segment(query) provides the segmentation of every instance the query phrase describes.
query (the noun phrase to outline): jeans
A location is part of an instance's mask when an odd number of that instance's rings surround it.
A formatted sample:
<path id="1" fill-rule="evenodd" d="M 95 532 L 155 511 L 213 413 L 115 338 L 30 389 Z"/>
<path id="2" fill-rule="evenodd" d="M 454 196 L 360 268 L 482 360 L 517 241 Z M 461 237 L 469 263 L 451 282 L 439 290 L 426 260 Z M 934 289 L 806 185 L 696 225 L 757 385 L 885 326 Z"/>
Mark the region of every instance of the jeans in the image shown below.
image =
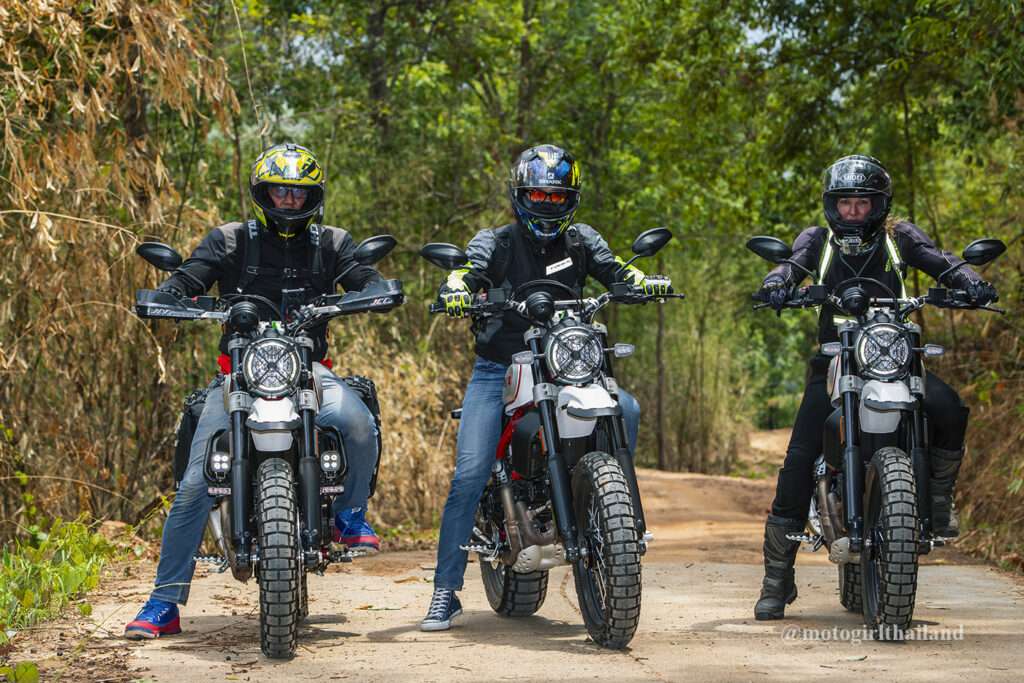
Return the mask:
<path id="1" fill-rule="evenodd" d="M 216 432 L 229 429 L 229 417 L 224 408 L 219 378 L 213 382 L 193 439 L 187 468 L 163 528 L 162 546 L 152 598 L 186 605 L 195 565 L 193 558 L 201 543 L 205 527 L 214 499 L 208 495 L 204 469 L 208 441 Z M 348 459 L 349 471 L 345 479 L 345 491 L 335 499 L 334 509 L 366 506 L 370 483 L 378 457 L 376 423 L 358 394 L 331 372 L 318 372 L 323 388 L 323 401 L 316 418 L 317 426 L 336 428 L 341 434 Z"/>
<path id="2" fill-rule="evenodd" d="M 783 466 L 779 471 L 776 493 L 772 506 L 772 515 L 803 521 L 807 517 L 814 487 L 813 472 L 814 462 L 822 452 L 824 423 L 833 410 L 826 388 L 826 380 L 829 357 L 815 356 L 811 359 L 804 393 L 795 421 Z M 931 432 L 930 446 L 959 452 L 963 447 L 966 433 L 968 413 L 956 391 L 932 373 L 926 372 L 924 406 Z"/>
<path id="3" fill-rule="evenodd" d="M 502 415 L 504 406 L 502 396 L 506 366 L 478 357 L 465 394 L 457 440 L 456 467 L 442 517 L 434 583 L 437 589 L 462 590 L 468 553 L 459 548 L 469 540 L 474 522 L 475 512 L 490 475 L 502 429 Z M 631 453 L 635 453 L 641 407 L 633 396 L 620 389 L 619 400 L 623 413 Z"/>

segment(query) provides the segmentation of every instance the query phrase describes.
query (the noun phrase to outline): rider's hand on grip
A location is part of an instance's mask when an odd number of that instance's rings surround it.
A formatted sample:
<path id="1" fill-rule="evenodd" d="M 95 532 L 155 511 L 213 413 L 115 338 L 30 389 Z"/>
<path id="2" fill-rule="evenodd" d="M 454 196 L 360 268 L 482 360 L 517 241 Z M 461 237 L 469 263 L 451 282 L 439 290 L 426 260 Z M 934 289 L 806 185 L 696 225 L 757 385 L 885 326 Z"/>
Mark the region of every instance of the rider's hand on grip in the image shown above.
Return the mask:
<path id="1" fill-rule="evenodd" d="M 452 318 L 461 318 L 467 316 L 469 307 L 472 305 L 472 298 L 470 292 L 465 289 L 449 289 L 446 285 L 441 290 L 439 297 L 444 306 L 445 311 L 448 316 Z"/>
<path id="2" fill-rule="evenodd" d="M 651 274 L 645 276 L 639 284 L 645 295 L 652 296 L 658 296 L 668 294 L 672 292 L 672 285 L 671 280 L 668 276 Z"/>
<path id="3" fill-rule="evenodd" d="M 758 297 L 778 312 L 784 308 L 789 296 L 789 288 L 784 278 L 780 276 L 769 276 L 764 282 L 758 293 Z"/>
<path id="4" fill-rule="evenodd" d="M 982 306 L 999 300 L 998 294 L 994 286 L 990 283 L 986 281 L 978 281 L 968 284 L 965 288 L 965 290 L 969 303 L 976 306 Z"/>

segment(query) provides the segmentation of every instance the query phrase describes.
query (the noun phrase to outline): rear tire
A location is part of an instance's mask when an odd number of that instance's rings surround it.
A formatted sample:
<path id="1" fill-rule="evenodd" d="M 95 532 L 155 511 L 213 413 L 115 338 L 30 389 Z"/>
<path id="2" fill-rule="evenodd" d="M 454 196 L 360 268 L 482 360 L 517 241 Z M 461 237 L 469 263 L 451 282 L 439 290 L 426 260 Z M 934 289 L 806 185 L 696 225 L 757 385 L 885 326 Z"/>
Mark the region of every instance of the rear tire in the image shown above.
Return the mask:
<path id="1" fill-rule="evenodd" d="M 545 601 L 548 582 L 548 571 L 538 571 L 526 573 L 517 573 L 499 561 L 496 567 L 489 562 L 481 560 L 480 564 L 483 583 L 488 601 L 493 610 L 500 615 L 510 617 L 523 617 L 535 614 Z"/>
<path id="2" fill-rule="evenodd" d="M 876 631 L 879 640 L 903 640 L 903 633 L 910 627 L 915 603 L 918 568 L 918 521 L 916 487 L 911 459 L 901 449 L 888 447 L 879 450 L 871 460 L 865 476 L 865 540 L 871 543 L 861 554 L 861 575 L 863 582 L 863 612 L 865 624 Z"/>
<path id="3" fill-rule="evenodd" d="M 861 567 L 857 562 L 838 565 L 838 574 L 840 601 L 843 607 L 848 611 L 858 613 L 863 613 L 862 596 L 862 582 Z"/>
<path id="4" fill-rule="evenodd" d="M 288 463 L 277 457 L 263 462 L 258 471 L 257 521 L 260 552 L 259 571 L 261 651 L 270 659 L 291 659 L 295 654 L 300 613 L 300 595 L 303 576 L 298 538 L 297 510 L 293 473 Z"/>
<path id="5" fill-rule="evenodd" d="M 616 459 L 607 453 L 593 452 L 584 456 L 573 470 L 572 487 L 575 514 L 588 555 L 575 563 L 574 574 L 579 606 L 590 637 L 599 645 L 611 649 L 623 649 L 633 638 L 639 621 L 642 591 L 639 535 L 628 485 Z"/>

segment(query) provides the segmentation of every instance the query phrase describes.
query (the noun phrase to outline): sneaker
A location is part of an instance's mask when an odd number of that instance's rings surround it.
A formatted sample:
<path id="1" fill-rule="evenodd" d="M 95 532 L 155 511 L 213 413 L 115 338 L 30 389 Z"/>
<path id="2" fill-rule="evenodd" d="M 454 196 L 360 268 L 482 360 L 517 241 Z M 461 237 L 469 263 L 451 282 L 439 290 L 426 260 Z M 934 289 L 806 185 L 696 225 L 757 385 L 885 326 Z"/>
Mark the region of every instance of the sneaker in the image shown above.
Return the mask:
<path id="1" fill-rule="evenodd" d="M 181 632 L 179 611 L 176 604 L 156 599 L 150 598 L 145 604 L 132 622 L 126 625 L 124 637 L 131 640 L 154 639 L 164 635 L 173 635 Z"/>
<path id="2" fill-rule="evenodd" d="M 422 621 L 419 628 L 423 631 L 435 631 L 448 630 L 451 626 L 453 619 L 462 614 L 462 608 L 454 590 L 444 589 L 435 589 L 426 616 Z"/>
<path id="3" fill-rule="evenodd" d="M 373 552 L 380 551 L 380 539 L 365 518 L 365 508 L 357 507 L 340 510 L 335 517 L 334 541 L 345 545 L 350 549 L 361 549 Z"/>

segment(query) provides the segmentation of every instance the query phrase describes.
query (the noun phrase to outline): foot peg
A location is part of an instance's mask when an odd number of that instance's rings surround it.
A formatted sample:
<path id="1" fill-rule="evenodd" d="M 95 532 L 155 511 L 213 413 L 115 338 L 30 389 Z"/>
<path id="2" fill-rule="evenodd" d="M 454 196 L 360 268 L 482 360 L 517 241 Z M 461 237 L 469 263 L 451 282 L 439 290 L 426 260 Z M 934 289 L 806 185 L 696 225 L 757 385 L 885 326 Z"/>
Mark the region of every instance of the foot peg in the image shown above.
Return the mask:
<path id="1" fill-rule="evenodd" d="M 821 535 L 813 534 L 803 534 L 792 533 L 786 534 L 786 538 L 791 541 L 810 544 L 812 547 L 812 551 L 816 551 L 821 548 L 824 543 L 824 539 Z"/>
<path id="2" fill-rule="evenodd" d="M 231 566 L 225 557 L 218 555 L 197 555 L 193 557 L 193 562 L 212 565 L 212 570 L 216 573 L 223 573 Z"/>
<path id="3" fill-rule="evenodd" d="M 354 558 L 366 556 L 370 554 L 369 550 L 362 548 L 356 548 L 350 549 L 343 544 L 332 542 L 329 547 L 328 556 L 330 562 L 352 562 Z"/>

